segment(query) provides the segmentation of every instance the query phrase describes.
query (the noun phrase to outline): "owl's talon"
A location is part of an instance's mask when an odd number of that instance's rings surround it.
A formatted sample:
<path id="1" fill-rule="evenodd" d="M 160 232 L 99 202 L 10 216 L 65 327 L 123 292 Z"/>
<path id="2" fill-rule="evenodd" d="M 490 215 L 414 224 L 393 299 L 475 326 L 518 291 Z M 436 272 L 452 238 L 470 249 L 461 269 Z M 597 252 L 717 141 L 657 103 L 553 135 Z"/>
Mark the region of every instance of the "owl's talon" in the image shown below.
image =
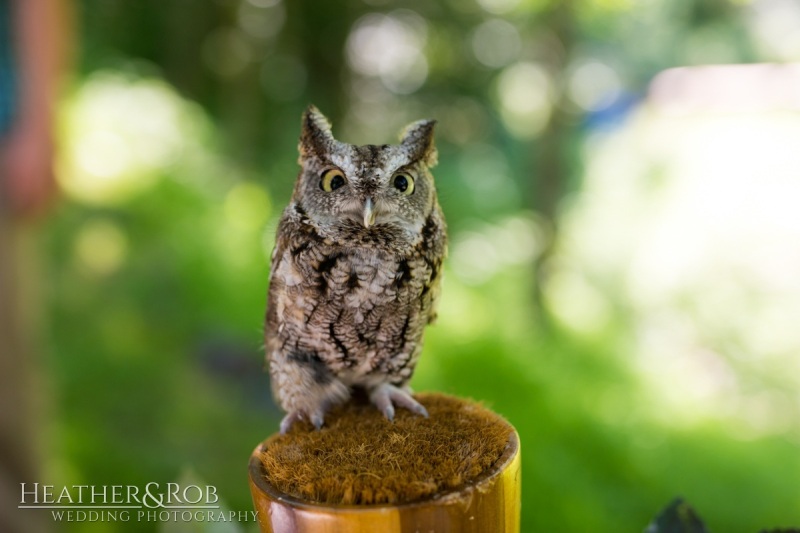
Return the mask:
<path id="1" fill-rule="evenodd" d="M 391 422 L 394 420 L 395 410 L 390 397 L 389 393 L 384 393 L 380 386 L 370 394 L 370 399 L 380 412 Z"/>
<path id="2" fill-rule="evenodd" d="M 315 429 L 319 431 L 323 425 L 324 421 L 324 418 L 322 414 L 318 413 L 315 413 L 310 416 L 310 422 L 314 425 Z"/>
<path id="3" fill-rule="evenodd" d="M 280 424 L 280 434 L 285 435 L 291 428 L 294 423 L 307 417 L 316 430 L 320 430 L 324 423 L 324 414 L 318 412 L 307 416 L 301 411 L 294 411 L 287 414 L 282 420 Z"/>
<path id="4" fill-rule="evenodd" d="M 405 408 L 426 418 L 429 416 L 427 411 L 424 406 L 415 400 L 407 391 L 390 384 L 384 383 L 375 388 L 370 394 L 370 399 L 389 421 L 393 423 L 395 412 L 395 405 Z"/>
<path id="5" fill-rule="evenodd" d="M 287 414 L 282 420 L 280 424 L 280 434 L 285 435 L 289 430 L 294 423 L 302 419 L 302 413 L 299 411 L 294 411 Z"/>

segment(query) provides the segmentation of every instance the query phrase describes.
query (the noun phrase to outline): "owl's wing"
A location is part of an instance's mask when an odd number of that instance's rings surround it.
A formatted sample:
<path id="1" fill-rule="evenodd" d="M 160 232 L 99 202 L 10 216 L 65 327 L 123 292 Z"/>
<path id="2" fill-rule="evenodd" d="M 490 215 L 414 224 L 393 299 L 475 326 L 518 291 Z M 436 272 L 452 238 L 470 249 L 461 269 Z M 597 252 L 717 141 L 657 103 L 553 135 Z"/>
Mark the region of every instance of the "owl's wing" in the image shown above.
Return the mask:
<path id="1" fill-rule="evenodd" d="M 425 286 L 424 293 L 428 294 L 429 299 L 427 323 L 431 324 L 436 322 L 441 290 L 442 266 L 447 254 L 447 246 L 446 227 L 443 215 L 437 203 L 423 230 L 423 237 L 425 244 L 423 256 L 431 269 L 431 275 Z"/>
<path id="2" fill-rule="evenodd" d="M 276 242 L 271 256 L 270 265 L 267 314 L 265 331 L 267 347 L 269 356 L 270 342 L 276 336 L 280 320 L 279 305 L 280 296 L 286 289 L 289 274 L 295 270 L 283 262 L 292 260 L 292 256 L 309 246 L 310 237 L 309 232 L 314 233 L 304 222 L 304 215 L 294 202 L 284 212 L 279 222 L 276 234 Z"/>
<path id="3" fill-rule="evenodd" d="M 266 360 L 270 368 L 270 375 L 272 379 L 273 396 L 278 397 L 277 384 L 274 379 L 274 365 L 279 364 L 275 359 L 279 345 L 278 332 L 281 318 L 278 311 L 281 290 L 285 290 L 285 285 L 280 276 L 276 276 L 282 262 L 287 256 L 286 251 L 290 249 L 294 226 L 294 220 L 288 208 L 280 219 L 276 233 L 276 241 L 271 255 L 270 264 L 269 284 L 264 332 L 265 340 Z"/>
<path id="4" fill-rule="evenodd" d="M 288 245 L 289 238 L 288 233 L 285 229 L 284 217 L 283 216 L 279 224 L 276 236 L 276 241 L 271 254 L 270 261 L 270 271 L 269 276 L 270 288 L 276 270 L 278 266 L 278 258 L 282 257 Z"/>
<path id="5" fill-rule="evenodd" d="M 438 317 L 438 311 L 441 289 L 441 285 L 440 278 L 438 278 L 434 281 L 432 281 L 429 291 L 431 299 L 427 320 L 427 324 L 434 324 Z"/>

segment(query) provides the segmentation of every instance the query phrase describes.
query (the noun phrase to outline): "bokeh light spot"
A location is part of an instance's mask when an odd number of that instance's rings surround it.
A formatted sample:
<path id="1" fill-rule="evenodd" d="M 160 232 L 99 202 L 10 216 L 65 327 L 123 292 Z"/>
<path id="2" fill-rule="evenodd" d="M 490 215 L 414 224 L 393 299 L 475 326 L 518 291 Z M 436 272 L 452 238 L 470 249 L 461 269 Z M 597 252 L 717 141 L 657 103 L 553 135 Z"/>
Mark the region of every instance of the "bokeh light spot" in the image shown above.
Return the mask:
<path id="1" fill-rule="evenodd" d="M 515 9 L 519 5 L 521 0 L 478 0 L 478 4 L 486 11 L 495 14 L 500 14 L 507 13 Z"/>
<path id="2" fill-rule="evenodd" d="M 564 325 L 581 334 L 598 334 L 606 330 L 611 320 L 611 309 L 603 294 L 593 286 L 582 276 L 563 268 L 553 268 L 553 273 L 548 278 L 544 290 L 547 306 Z"/>
<path id="3" fill-rule="evenodd" d="M 501 67 L 513 62 L 518 58 L 521 48 L 521 40 L 518 30 L 508 21 L 501 19 L 491 19 L 478 26 L 474 31 L 471 39 L 472 51 L 478 61 L 486 66 L 494 68 Z"/>
<path id="4" fill-rule="evenodd" d="M 247 3 L 253 6 L 260 8 L 269 8 L 277 5 L 281 3 L 281 0 L 247 0 Z"/>
<path id="5" fill-rule="evenodd" d="M 255 230 L 261 228 L 269 217 L 271 205 L 267 192 L 260 186 L 251 182 L 237 183 L 229 192 L 224 200 L 224 210 L 226 219 L 235 227 L 245 230 Z"/>
<path id="6" fill-rule="evenodd" d="M 117 74 L 99 73 L 90 78 L 66 105 L 62 123 L 64 140 L 56 168 L 56 176 L 66 195 L 80 201 L 99 204 L 112 204 L 121 202 L 150 187 L 161 177 L 163 171 L 172 166 L 185 149 L 192 135 L 194 109 L 189 109 L 172 88 L 157 80 L 133 80 Z"/>
<path id="7" fill-rule="evenodd" d="M 122 139 L 115 132 L 106 130 L 98 130 L 90 133 L 78 141 L 76 148 L 76 159 L 81 169 L 85 172 L 84 176 L 95 178 L 106 178 L 110 180 L 121 173 L 130 163 L 129 153 Z"/>
<path id="8" fill-rule="evenodd" d="M 427 35 L 427 24 L 424 19 L 412 11 L 399 10 L 386 15 L 373 13 L 363 17 L 356 22 L 346 44 L 348 62 L 354 71 L 367 76 L 378 77 L 387 89 L 399 94 L 409 94 L 414 92 L 425 83 L 428 73 L 428 64 L 424 52 Z"/>
<path id="9" fill-rule="evenodd" d="M 117 225 L 107 220 L 92 220 L 82 226 L 76 236 L 74 247 L 74 254 L 80 265 L 94 275 L 110 275 L 119 269 L 125 260 L 128 252 L 128 238 Z"/>
<path id="10" fill-rule="evenodd" d="M 767 57 L 772 57 L 781 61 L 800 61 L 800 3 L 794 0 L 754 0 L 748 10 L 748 16 L 744 17 L 745 22 L 749 25 L 756 37 L 756 45 L 760 47 Z"/>
<path id="11" fill-rule="evenodd" d="M 455 237 L 452 247 L 452 258 L 449 262 L 452 266 L 454 274 L 466 285 L 479 285 L 488 281 L 497 274 L 510 267 L 521 265 L 530 265 L 541 252 L 546 239 L 546 234 L 539 219 L 532 214 L 522 213 L 521 214 L 505 218 L 493 223 L 479 223 L 471 230 L 464 231 Z"/>
<path id="12" fill-rule="evenodd" d="M 500 106 L 501 117 L 508 130 L 517 137 L 526 139 L 533 138 L 543 130 L 551 114 L 553 94 L 551 77 L 543 67 L 534 63 L 525 62 L 512 65 L 503 70 L 497 81 L 496 91 Z"/>
<path id="13" fill-rule="evenodd" d="M 247 2 L 240 4 L 238 12 L 238 24 L 248 36 L 258 39 L 265 39 L 273 37 L 278 34 L 284 24 L 286 16 L 283 5 L 278 1 L 265 1 L 260 3 L 252 2 Z"/>
<path id="14" fill-rule="evenodd" d="M 598 61 L 587 61 L 580 64 L 573 70 L 569 79 L 569 95 L 572 101 L 582 109 L 588 111 L 599 111 L 611 105 L 619 96 L 622 86 L 618 75 L 611 67 Z"/>

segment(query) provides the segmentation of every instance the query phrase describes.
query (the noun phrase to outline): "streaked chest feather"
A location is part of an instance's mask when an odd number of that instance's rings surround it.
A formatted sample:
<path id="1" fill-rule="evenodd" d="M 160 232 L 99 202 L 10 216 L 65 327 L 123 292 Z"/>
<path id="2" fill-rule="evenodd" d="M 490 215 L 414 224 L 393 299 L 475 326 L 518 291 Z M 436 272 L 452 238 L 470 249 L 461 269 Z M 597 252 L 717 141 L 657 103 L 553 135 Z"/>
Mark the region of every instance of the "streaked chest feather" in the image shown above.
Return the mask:
<path id="1" fill-rule="evenodd" d="M 330 319 L 333 313 L 338 321 L 347 320 L 357 325 L 364 323 L 366 318 L 386 312 L 398 312 L 419 297 L 425 285 L 431 280 L 432 268 L 421 256 L 414 254 L 399 257 L 393 254 L 375 249 L 358 249 L 325 246 L 304 249 L 298 252 L 288 248 L 279 260 L 273 278 L 278 287 L 276 292 L 277 316 L 279 322 L 296 322 L 300 325 L 309 325 L 324 319 Z"/>

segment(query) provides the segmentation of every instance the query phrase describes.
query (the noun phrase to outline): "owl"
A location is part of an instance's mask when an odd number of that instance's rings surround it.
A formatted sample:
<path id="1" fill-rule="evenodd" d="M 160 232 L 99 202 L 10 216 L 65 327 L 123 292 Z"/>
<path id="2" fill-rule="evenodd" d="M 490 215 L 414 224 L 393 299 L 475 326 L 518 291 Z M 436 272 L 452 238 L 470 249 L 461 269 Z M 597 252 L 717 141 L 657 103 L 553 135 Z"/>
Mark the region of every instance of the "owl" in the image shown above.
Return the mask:
<path id="1" fill-rule="evenodd" d="M 411 396 L 408 386 L 421 351 L 425 326 L 436 318 L 443 264 L 446 253 L 446 226 L 429 169 L 438 161 L 433 138 L 434 120 L 414 121 L 402 132 L 399 145 L 352 145 L 338 141 L 332 135 L 330 122 L 312 105 L 302 117 L 299 151 L 300 172 L 289 204 L 281 215 L 272 256 L 265 333 L 266 354 L 274 398 L 286 413 L 279 430 L 285 434 L 295 421 L 306 419 L 319 429 L 329 408 L 347 401 L 354 389 L 361 388 L 388 420 L 393 420 L 396 405 L 426 417 L 426 409 Z"/>

